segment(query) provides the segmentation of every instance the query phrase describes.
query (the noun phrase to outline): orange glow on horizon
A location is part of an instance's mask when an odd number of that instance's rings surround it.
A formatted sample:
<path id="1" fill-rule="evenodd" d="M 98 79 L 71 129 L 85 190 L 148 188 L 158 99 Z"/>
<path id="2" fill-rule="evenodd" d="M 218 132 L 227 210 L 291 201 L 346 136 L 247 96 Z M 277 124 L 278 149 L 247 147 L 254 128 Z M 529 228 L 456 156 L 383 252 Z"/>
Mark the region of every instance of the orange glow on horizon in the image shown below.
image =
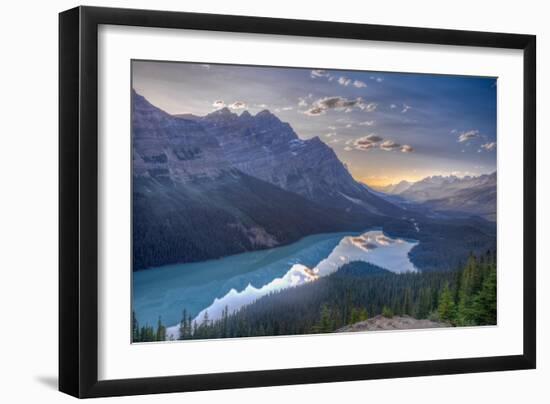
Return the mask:
<path id="1" fill-rule="evenodd" d="M 411 182 L 419 181 L 426 177 L 426 175 L 412 175 L 410 176 L 406 176 L 392 177 L 386 176 L 378 177 L 374 176 L 364 177 L 355 177 L 356 180 L 365 184 L 372 187 L 383 187 L 389 185 L 396 184 L 404 180 Z"/>

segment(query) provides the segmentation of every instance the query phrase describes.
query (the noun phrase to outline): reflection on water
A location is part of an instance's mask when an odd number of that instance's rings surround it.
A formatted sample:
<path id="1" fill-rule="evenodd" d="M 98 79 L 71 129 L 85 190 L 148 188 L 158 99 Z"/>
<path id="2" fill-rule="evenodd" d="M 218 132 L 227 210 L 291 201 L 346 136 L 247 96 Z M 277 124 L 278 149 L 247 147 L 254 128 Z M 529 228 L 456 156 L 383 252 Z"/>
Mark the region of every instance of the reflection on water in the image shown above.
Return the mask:
<path id="1" fill-rule="evenodd" d="M 353 261 L 366 261 L 394 272 L 416 271 L 407 254 L 416 243 L 400 239 L 393 239 L 386 236 L 379 230 L 362 233 L 344 232 L 310 236 L 290 245 L 267 250 L 244 253 L 219 259 L 197 263 L 173 265 L 133 273 L 133 308 L 140 323 L 156 324 L 159 314 L 165 324 L 176 324 L 180 321 L 183 308 L 199 319 L 207 309 L 210 320 L 219 318 L 223 309 L 227 306 L 231 312 L 271 292 L 302 284 L 333 273 L 346 263 Z M 169 334 L 175 332 L 175 327 L 168 330 Z"/>

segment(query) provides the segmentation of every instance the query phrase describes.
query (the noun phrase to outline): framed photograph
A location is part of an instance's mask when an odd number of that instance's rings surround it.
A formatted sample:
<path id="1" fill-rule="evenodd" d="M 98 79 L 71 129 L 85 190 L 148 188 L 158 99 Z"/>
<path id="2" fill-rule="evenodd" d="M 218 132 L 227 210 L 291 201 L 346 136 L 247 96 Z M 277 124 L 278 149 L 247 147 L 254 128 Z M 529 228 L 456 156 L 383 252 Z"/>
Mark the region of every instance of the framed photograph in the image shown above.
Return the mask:
<path id="1" fill-rule="evenodd" d="M 78 398 L 418 376 L 536 368 L 535 193 L 535 36 L 525 35 L 157 11 L 80 7 L 60 13 L 60 163 L 60 390 Z"/>

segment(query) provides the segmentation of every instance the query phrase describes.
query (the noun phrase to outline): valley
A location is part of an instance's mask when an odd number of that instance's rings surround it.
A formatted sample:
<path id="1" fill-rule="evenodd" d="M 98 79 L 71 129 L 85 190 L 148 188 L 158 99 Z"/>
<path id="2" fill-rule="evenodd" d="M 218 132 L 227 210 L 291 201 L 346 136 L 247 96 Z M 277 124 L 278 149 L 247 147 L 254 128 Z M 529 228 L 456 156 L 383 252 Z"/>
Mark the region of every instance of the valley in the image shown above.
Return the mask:
<path id="1" fill-rule="evenodd" d="M 496 250 L 496 174 L 465 178 L 449 177 L 430 177 L 417 182 L 402 182 L 394 186 L 374 189 L 354 179 L 332 148 L 316 136 L 304 141 L 291 126 L 266 109 L 252 115 L 247 111 L 237 114 L 224 107 L 203 116 L 189 114 L 171 115 L 153 105 L 134 90 L 132 96 L 132 161 L 133 335 L 136 342 L 172 339 L 190 339 L 330 332 L 383 312 L 424 319 L 437 313 L 445 286 L 453 285 L 469 258 Z M 351 302 L 334 293 L 349 294 Z M 294 310 L 287 306 L 294 301 Z M 450 317 L 441 321 L 454 322 Z"/>

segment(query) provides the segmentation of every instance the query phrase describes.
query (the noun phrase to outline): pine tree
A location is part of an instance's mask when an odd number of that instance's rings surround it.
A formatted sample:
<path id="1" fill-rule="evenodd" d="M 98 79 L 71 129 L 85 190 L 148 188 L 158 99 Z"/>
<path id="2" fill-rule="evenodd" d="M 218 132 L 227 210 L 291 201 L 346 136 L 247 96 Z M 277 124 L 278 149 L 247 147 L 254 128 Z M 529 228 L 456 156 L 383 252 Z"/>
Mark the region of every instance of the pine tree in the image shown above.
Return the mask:
<path id="1" fill-rule="evenodd" d="M 496 283 L 497 279 L 496 272 L 496 268 L 492 267 L 485 278 L 479 293 L 476 297 L 474 303 L 474 309 L 476 316 L 476 324 L 483 325 L 496 325 L 497 317 L 497 287 Z"/>
<path id="2" fill-rule="evenodd" d="M 410 288 L 406 288 L 403 300 L 403 305 L 402 314 L 411 315 L 412 313 L 412 305 L 413 307 L 411 292 Z"/>
<path id="3" fill-rule="evenodd" d="M 394 314 L 394 312 L 390 307 L 386 306 L 384 306 L 382 310 L 382 315 L 385 317 L 389 318 L 393 318 Z"/>
<path id="4" fill-rule="evenodd" d="M 208 311 L 205 311 L 203 317 L 202 324 L 200 325 L 207 326 L 208 326 L 210 321 L 209 318 Z"/>
<path id="5" fill-rule="evenodd" d="M 166 339 L 166 328 L 162 323 L 160 315 L 158 319 L 156 334 L 155 335 L 155 341 L 165 341 Z"/>
<path id="6" fill-rule="evenodd" d="M 420 319 L 426 318 L 432 310 L 433 306 L 432 305 L 432 296 L 431 298 L 432 293 L 429 288 L 424 288 L 420 290 L 419 298 L 419 302 L 417 308 L 416 317 Z"/>
<path id="7" fill-rule="evenodd" d="M 187 325 L 187 313 L 186 309 L 184 309 L 182 314 L 182 318 L 180 322 L 179 329 L 179 335 L 178 339 L 181 340 L 186 339 L 189 335 L 189 331 Z"/>
<path id="8" fill-rule="evenodd" d="M 229 309 L 227 305 L 223 308 L 222 314 L 221 329 L 222 327 L 221 333 L 221 337 L 223 338 L 227 337 L 228 331 L 228 323 Z"/>
<path id="9" fill-rule="evenodd" d="M 137 319 L 135 315 L 135 311 L 132 311 L 132 341 L 135 342 L 139 342 L 140 340 L 139 324 Z"/>
<path id="10" fill-rule="evenodd" d="M 312 331 L 316 333 L 325 333 L 333 331 L 333 322 L 330 310 L 328 304 L 322 304 L 320 312 L 320 319 L 317 325 L 313 327 Z"/>
<path id="11" fill-rule="evenodd" d="M 440 321 L 446 321 L 452 324 L 454 324 L 456 317 L 455 304 L 452 293 L 449 287 L 448 283 L 446 283 L 444 288 L 439 299 L 438 313 Z"/>
<path id="12" fill-rule="evenodd" d="M 360 320 L 360 315 L 359 310 L 357 310 L 354 306 L 351 310 L 349 323 L 353 324 L 359 322 Z"/>
<path id="13" fill-rule="evenodd" d="M 474 307 L 474 297 L 481 287 L 482 277 L 478 261 L 475 256 L 471 255 L 462 273 L 460 283 L 460 287 L 458 291 L 458 303 L 456 315 L 456 324 L 462 326 L 475 325 L 475 321 L 476 315 Z"/>

